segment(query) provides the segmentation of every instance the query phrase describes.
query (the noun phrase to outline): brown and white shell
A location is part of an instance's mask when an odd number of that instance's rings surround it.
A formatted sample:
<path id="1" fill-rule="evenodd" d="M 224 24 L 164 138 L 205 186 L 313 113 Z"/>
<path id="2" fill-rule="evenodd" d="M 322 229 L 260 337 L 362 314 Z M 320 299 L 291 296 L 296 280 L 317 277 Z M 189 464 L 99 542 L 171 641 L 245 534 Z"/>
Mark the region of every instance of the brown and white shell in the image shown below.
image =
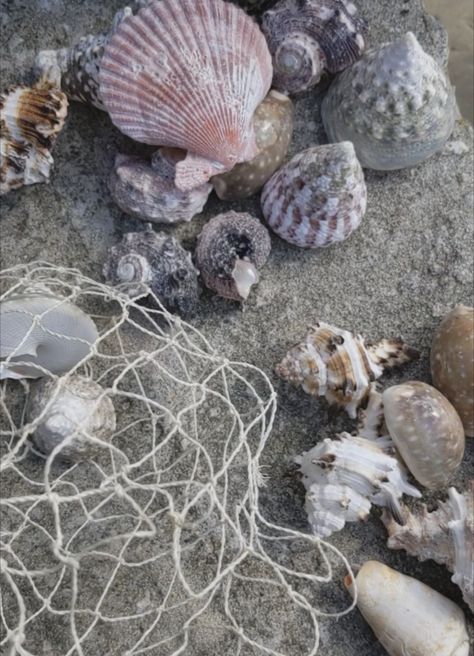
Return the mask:
<path id="1" fill-rule="evenodd" d="M 293 104 L 287 96 L 272 90 L 267 97 L 256 110 L 253 122 L 259 153 L 253 160 L 236 165 L 231 171 L 213 178 L 212 183 L 219 198 L 226 200 L 231 200 L 249 197 L 259 191 L 276 170 L 278 170 L 285 160 L 291 142 L 293 131 L 293 117 L 294 111 Z"/>
<path id="2" fill-rule="evenodd" d="M 359 225 L 366 211 L 367 193 L 363 172 L 350 142 L 318 146 L 308 149 L 297 155 L 272 176 L 264 187 L 261 200 L 263 213 L 270 227 L 283 239 L 294 245 L 306 248 L 327 247 L 350 236 Z"/>
<path id="3" fill-rule="evenodd" d="M 458 305 L 446 315 L 434 335 L 431 352 L 431 370 L 434 386 L 444 394 L 457 410 L 463 424 L 466 436 L 474 437 L 474 308 Z"/>
<path id="4" fill-rule="evenodd" d="M 460 418 L 452 404 L 434 387 L 418 381 L 411 381 L 385 389 L 382 395 L 385 421 L 389 433 L 408 468 L 416 479 L 424 486 L 433 489 L 442 487 L 448 483 L 459 466 L 463 457 L 465 445 L 464 431 Z"/>
<path id="5" fill-rule="evenodd" d="M 176 166 L 176 186 L 183 191 L 202 185 L 215 175 L 229 170 L 238 163 L 252 160 L 258 153 L 253 122 L 254 112 L 270 90 L 272 75 L 271 57 L 264 37 L 254 20 L 233 4 L 218 0 L 163 0 L 149 4 L 136 15 L 123 20 L 106 46 L 100 69 L 100 90 L 110 116 L 120 130 L 135 140 L 149 144 L 181 148 L 188 151 L 187 157 Z"/>
<path id="6" fill-rule="evenodd" d="M 362 337 L 320 321 L 310 328 L 304 340 L 292 348 L 276 368 L 276 373 L 285 380 L 302 387 L 304 391 L 313 396 L 324 396 L 328 402 L 344 408 L 351 418 L 355 418 L 359 407 L 366 401 L 371 389 L 371 383 L 382 375 L 385 369 L 389 369 L 418 358 L 419 353 L 399 339 L 383 340 L 367 347 Z"/>

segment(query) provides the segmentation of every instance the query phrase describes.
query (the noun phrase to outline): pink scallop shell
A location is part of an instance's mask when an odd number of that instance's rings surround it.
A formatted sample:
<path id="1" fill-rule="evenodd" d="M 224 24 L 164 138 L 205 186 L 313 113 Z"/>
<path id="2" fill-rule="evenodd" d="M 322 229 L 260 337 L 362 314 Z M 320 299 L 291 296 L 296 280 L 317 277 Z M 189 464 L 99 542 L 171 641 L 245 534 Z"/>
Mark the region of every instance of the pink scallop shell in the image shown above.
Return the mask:
<path id="1" fill-rule="evenodd" d="M 105 105 L 114 123 L 125 134 L 138 141 L 154 145 L 177 147 L 189 151 L 186 159 L 177 164 L 175 185 L 182 190 L 188 190 L 204 183 L 212 176 L 229 170 L 237 163 L 250 160 L 258 154 L 252 122 L 255 111 L 270 89 L 272 77 L 271 57 L 264 37 L 256 23 L 238 7 L 222 0 L 162 0 L 151 3 L 137 14 L 124 20 L 106 47 L 101 64 L 100 87 Z"/>

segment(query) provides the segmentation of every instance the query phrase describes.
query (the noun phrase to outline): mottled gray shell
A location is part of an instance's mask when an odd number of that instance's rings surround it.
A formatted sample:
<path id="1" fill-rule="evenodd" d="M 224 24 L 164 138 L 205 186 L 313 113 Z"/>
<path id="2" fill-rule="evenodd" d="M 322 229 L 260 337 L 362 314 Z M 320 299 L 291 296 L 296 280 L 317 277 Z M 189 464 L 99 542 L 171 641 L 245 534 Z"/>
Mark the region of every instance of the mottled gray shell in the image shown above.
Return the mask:
<path id="1" fill-rule="evenodd" d="M 265 264 L 271 249 L 271 241 L 267 230 L 257 219 L 246 213 L 239 213 L 231 211 L 213 218 L 204 227 L 199 237 L 196 252 L 196 262 L 204 283 L 208 288 L 225 298 L 242 301 L 246 299 L 252 285 L 258 282 L 259 278 L 258 270 Z"/>
<path id="2" fill-rule="evenodd" d="M 143 232 L 125 234 L 121 242 L 111 249 L 109 258 L 104 267 L 104 276 L 108 284 L 115 285 L 123 284 L 130 295 L 145 294 L 148 288 L 155 294 L 167 309 L 185 316 L 193 315 L 197 309 L 199 291 L 198 287 L 197 272 L 192 262 L 191 254 L 183 248 L 177 240 L 164 233 L 155 233 L 150 226 Z"/>
<path id="3" fill-rule="evenodd" d="M 293 104 L 289 98 L 273 90 L 256 110 L 254 118 L 254 127 L 259 154 L 255 158 L 248 162 L 237 164 L 231 171 L 213 178 L 212 183 L 217 194 L 222 200 L 232 200 L 246 198 L 258 192 L 285 160 L 291 142 L 293 131 L 293 119 L 294 111 Z"/>
<path id="4" fill-rule="evenodd" d="M 283 239 L 294 245 L 306 248 L 325 247 L 347 238 L 359 225 L 366 211 L 367 193 L 363 172 L 350 142 L 318 146 L 308 149 L 297 155 L 272 176 L 263 189 L 261 200 L 263 213 L 270 227 Z"/>
<path id="5" fill-rule="evenodd" d="M 358 59 L 365 48 L 367 25 L 365 21 L 357 15 L 357 9 L 353 3 L 345 0 L 280 0 L 276 7 L 264 13 L 262 20 L 262 29 L 267 39 L 273 59 L 274 74 L 273 86 L 280 91 L 291 93 L 302 92 L 317 84 L 325 70 L 333 74 L 343 70 Z"/>
<path id="6" fill-rule="evenodd" d="M 456 114 L 456 103 L 453 89 L 445 74 L 431 56 L 425 53 L 413 33 L 409 33 L 394 42 L 369 51 L 362 58 L 338 77 L 331 86 L 322 104 L 322 116 L 327 135 L 331 142 L 352 141 L 362 167 L 380 170 L 399 169 L 416 165 L 441 149 L 453 130 Z"/>

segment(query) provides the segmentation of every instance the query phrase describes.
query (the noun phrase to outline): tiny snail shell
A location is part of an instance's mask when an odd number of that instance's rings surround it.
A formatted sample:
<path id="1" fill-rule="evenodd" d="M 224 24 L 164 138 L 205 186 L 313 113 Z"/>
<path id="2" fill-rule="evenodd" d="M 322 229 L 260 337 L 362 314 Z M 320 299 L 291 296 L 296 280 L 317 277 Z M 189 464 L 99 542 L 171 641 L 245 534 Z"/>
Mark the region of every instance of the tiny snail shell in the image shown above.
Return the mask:
<path id="1" fill-rule="evenodd" d="M 431 369 L 434 386 L 444 394 L 457 410 L 463 424 L 466 436 L 474 437 L 474 308 L 459 305 L 446 315 L 434 335 L 431 353 Z"/>
<path id="2" fill-rule="evenodd" d="M 412 381 L 388 388 L 383 394 L 383 401 L 386 426 L 396 446 L 408 468 L 416 479 L 427 488 L 436 489 L 447 484 L 458 467 L 462 459 L 465 446 L 464 430 L 458 414 L 449 401 L 435 388 L 422 382 Z"/>

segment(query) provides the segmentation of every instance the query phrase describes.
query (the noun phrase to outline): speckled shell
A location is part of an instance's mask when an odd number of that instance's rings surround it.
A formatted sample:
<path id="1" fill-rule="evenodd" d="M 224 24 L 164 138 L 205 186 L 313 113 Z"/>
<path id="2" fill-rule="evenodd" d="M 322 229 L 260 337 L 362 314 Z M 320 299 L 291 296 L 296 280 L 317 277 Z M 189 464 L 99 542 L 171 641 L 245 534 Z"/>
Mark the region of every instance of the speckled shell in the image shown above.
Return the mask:
<path id="1" fill-rule="evenodd" d="M 469 656 L 469 642 L 464 615 L 459 607 L 450 600 L 418 580 L 400 573 L 377 561 L 367 561 L 360 569 L 355 579 L 355 587 L 351 576 L 347 576 L 344 582 L 351 596 L 355 597 L 355 589 L 357 585 L 357 606 L 389 656 Z"/>
<path id="2" fill-rule="evenodd" d="M 222 200 L 232 200 L 249 197 L 259 191 L 276 170 L 281 166 L 285 159 L 291 142 L 293 131 L 293 119 L 294 111 L 293 104 L 288 97 L 273 90 L 256 110 L 253 122 L 259 154 L 251 161 L 237 165 L 229 172 L 213 178 L 212 183 L 217 194 Z"/>
<path id="3" fill-rule="evenodd" d="M 35 447 L 42 453 L 49 456 L 57 446 L 62 445 L 57 455 L 62 459 L 69 461 L 78 461 L 93 457 L 100 452 L 101 445 L 93 440 L 109 441 L 116 428 L 116 418 L 113 403 L 99 384 L 82 376 L 74 375 L 67 379 L 51 380 L 42 380 L 32 384 L 27 409 L 27 422 L 36 425 L 32 437 Z"/>
<path id="4" fill-rule="evenodd" d="M 271 249 L 271 241 L 267 230 L 257 219 L 246 213 L 239 213 L 231 211 L 213 218 L 205 225 L 198 239 L 196 251 L 196 263 L 206 287 L 227 299 L 242 301 L 248 297 L 251 287 L 259 281 L 259 269 L 265 264 Z"/>
<path id="5" fill-rule="evenodd" d="M 273 86 L 278 90 L 292 94 L 304 91 L 317 84 L 325 70 L 334 73 L 340 72 L 357 60 L 365 48 L 367 25 L 364 20 L 357 15 L 357 9 L 353 3 L 345 0 L 280 0 L 275 7 L 264 14 L 262 20 L 262 28 L 268 42 L 273 58 L 274 75 Z"/>
<path id="6" fill-rule="evenodd" d="M 322 104 L 322 118 L 329 140 L 335 142 L 346 140 L 352 141 L 362 167 L 380 170 L 400 169 L 418 164 L 442 148 L 453 130 L 456 114 L 456 103 L 453 89 L 445 74 L 431 56 L 425 53 L 412 33 L 408 33 L 397 41 L 368 52 L 350 68 L 343 72 L 332 84 Z"/>
<path id="7" fill-rule="evenodd" d="M 113 122 L 128 136 L 145 143 L 182 148 L 188 151 L 188 157 L 177 165 L 175 183 L 180 190 L 188 190 L 207 182 L 212 176 L 230 170 L 235 164 L 253 159 L 258 154 L 253 124 L 254 113 L 269 91 L 272 77 L 271 57 L 264 37 L 256 23 L 239 8 L 222 0 L 163 0 L 152 4 L 122 22 L 106 47 L 101 64 L 100 77 L 101 92 Z"/>
<path id="8" fill-rule="evenodd" d="M 191 254 L 183 248 L 176 239 L 164 233 L 157 233 L 150 226 L 142 233 L 126 233 L 120 243 L 110 249 L 110 256 L 104 267 L 103 273 L 108 284 L 115 285 L 123 284 L 131 296 L 146 294 L 149 288 L 169 310 L 186 316 L 193 315 L 197 309 L 199 291 L 198 289 L 197 272 L 192 262 Z"/>
<path id="9" fill-rule="evenodd" d="M 36 378 L 51 374 L 62 374 L 71 370 L 91 352 L 91 347 L 100 336 L 92 319 L 79 308 L 65 299 L 42 293 L 26 293 L 9 297 L 0 303 L 0 379 L 9 378 L 17 379 L 26 378 Z"/>
<path id="10" fill-rule="evenodd" d="M 457 410 L 463 424 L 466 436 L 474 437 L 474 309 L 459 304 L 450 312 L 445 317 L 434 335 L 431 352 L 431 371 L 434 385 L 444 394 Z"/>
<path id="11" fill-rule="evenodd" d="M 412 381 L 388 388 L 383 394 L 384 415 L 387 428 L 401 456 L 415 478 L 424 486 L 434 490 L 447 484 L 458 467 L 462 459 L 465 445 L 464 433 L 461 421 L 456 411 L 449 401 L 436 389 L 422 382 Z"/>
<path id="12" fill-rule="evenodd" d="M 184 192 L 177 189 L 174 182 L 176 163 L 185 157 L 184 151 L 172 151 L 172 149 L 162 149 L 154 154 L 151 162 L 139 157 L 124 155 L 117 155 L 114 169 L 109 178 L 109 189 L 114 200 L 122 211 L 146 221 L 156 223 L 171 224 L 190 221 L 197 214 L 201 212 L 212 190 L 212 186 L 207 183 L 189 191 Z"/>
<path id="13" fill-rule="evenodd" d="M 51 152 L 58 135 L 62 129 L 67 115 L 67 98 L 61 91 L 40 80 L 34 87 L 14 86 L 0 96 L 0 196 L 14 189 L 27 185 L 48 181 L 53 163 Z"/>
<path id="14" fill-rule="evenodd" d="M 261 200 L 263 213 L 270 227 L 283 239 L 294 245 L 305 248 L 327 247 L 336 242 L 346 239 L 359 225 L 366 211 L 367 192 L 362 169 L 356 157 L 352 143 L 345 143 L 325 145 L 311 148 L 300 153 L 273 175 L 264 187 Z"/>
<path id="15" fill-rule="evenodd" d="M 407 475 L 402 465 L 391 453 L 393 451 L 391 441 L 382 439 L 373 441 L 344 433 L 335 439 L 325 439 L 308 452 L 296 459 L 303 475 L 303 482 L 307 490 L 306 501 L 306 510 L 313 533 L 324 538 L 343 528 L 346 522 L 363 521 L 368 518 L 372 504 L 380 506 L 389 506 L 397 515 L 401 516 L 399 500 L 404 493 L 417 497 L 421 496 L 420 492 L 407 482 Z"/>
<path id="16" fill-rule="evenodd" d="M 304 391 L 313 396 L 324 396 L 328 402 L 344 408 L 351 418 L 355 418 L 358 409 L 368 397 L 372 382 L 380 377 L 385 369 L 397 366 L 415 359 L 419 356 L 417 351 L 399 340 L 384 340 L 372 346 L 366 346 L 362 337 L 320 321 L 310 328 L 304 340 L 292 348 L 276 368 L 276 373 L 285 380 L 302 387 Z"/>

